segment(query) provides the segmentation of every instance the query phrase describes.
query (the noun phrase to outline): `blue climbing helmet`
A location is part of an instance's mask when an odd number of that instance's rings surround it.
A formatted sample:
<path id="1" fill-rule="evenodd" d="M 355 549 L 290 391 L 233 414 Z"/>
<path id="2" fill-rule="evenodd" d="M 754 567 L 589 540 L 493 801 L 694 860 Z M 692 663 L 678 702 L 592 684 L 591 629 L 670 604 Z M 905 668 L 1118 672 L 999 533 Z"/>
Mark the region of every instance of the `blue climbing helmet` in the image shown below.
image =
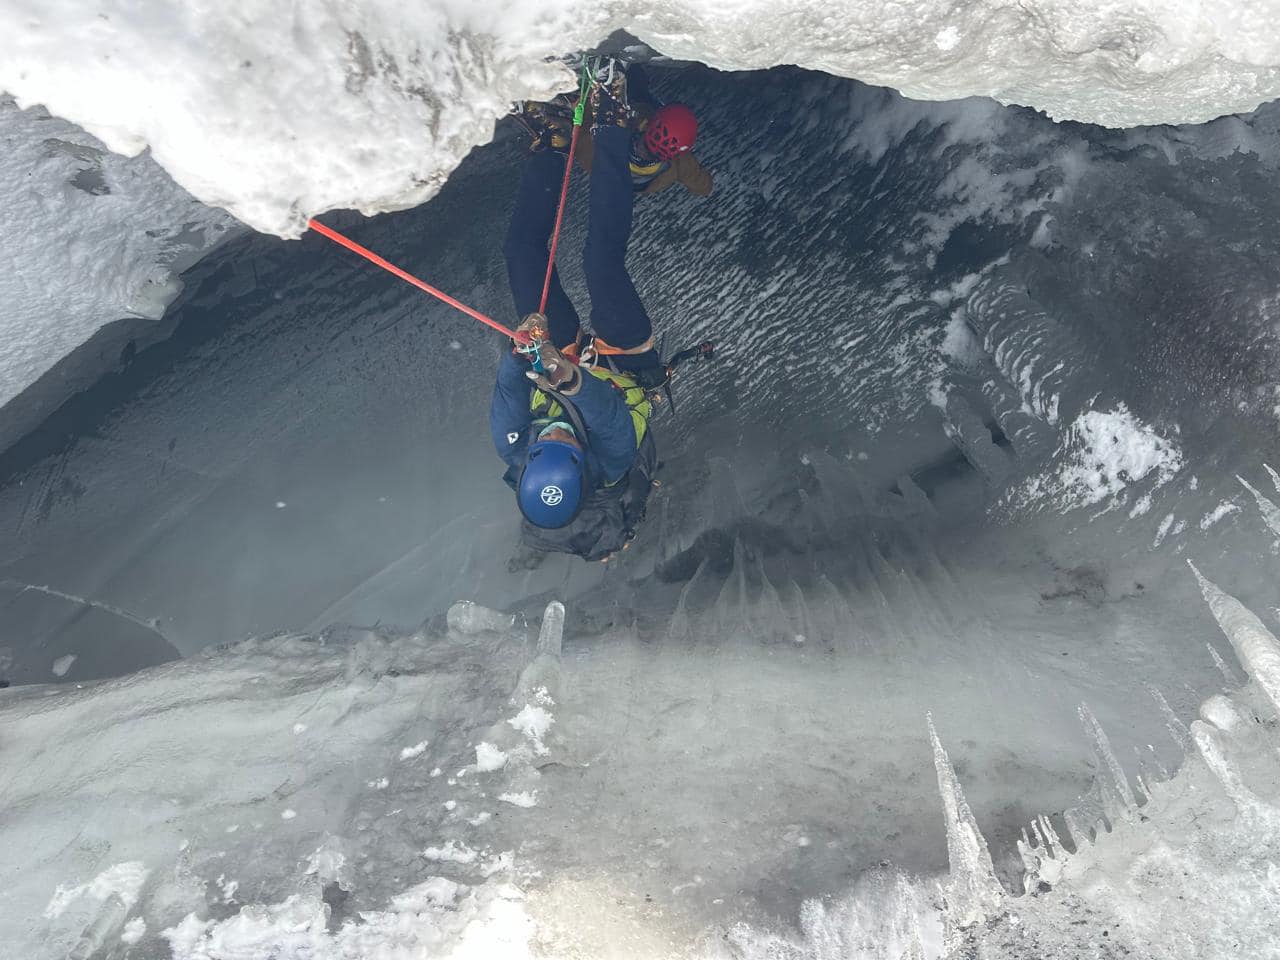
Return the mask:
<path id="1" fill-rule="evenodd" d="M 537 441 L 530 445 L 524 470 L 521 475 L 517 493 L 519 508 L 526 519 L 535 526 L 546 529 L 556 529 L 569 525 L 577 515 L 582 499 L 584 484 L 584 452 L 574 444 L 561 440 L 548 439 Z"/>

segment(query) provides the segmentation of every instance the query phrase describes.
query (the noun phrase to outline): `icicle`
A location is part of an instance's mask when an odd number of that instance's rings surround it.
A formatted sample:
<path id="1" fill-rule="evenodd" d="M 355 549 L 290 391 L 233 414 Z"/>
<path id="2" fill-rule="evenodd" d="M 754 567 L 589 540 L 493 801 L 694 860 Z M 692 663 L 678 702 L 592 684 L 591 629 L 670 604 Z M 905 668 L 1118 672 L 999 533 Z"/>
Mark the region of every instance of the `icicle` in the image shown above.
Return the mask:
<path id="1" fill-rule="evenodd" d="M 1278 492 L 1280 492 L 1280 476 L 1268 464 L 1264 463 L 1264 468 L 1268 473 L 1272 480 L 1273 484 Z"/>
<path id="2" fill-rule="evenodd" d="M 1022 828 L 1020 839 L 1016 843 L 1016 847 L 1023 865 L 1023 893 L 1030 891 L 1039 878 L 1041 861 L 1045 858 L 1043 845 L 1040 841 L 1038 832 L 1034 840 L 1028 833 L 1027 828 Z M 1034 823 L 1031 828 L 1034 832 Z"/>
<path id="3" fill-rule="evenodd" d="M 1030 833 L 1024 828 L 1021 841 L 1017 844 L 1024 866 L 1024 890 L 1029 893 L 1039 882 L 1056 883 L 1065 864 L 1067 855 L 1052 825 L 1046 816 L 1041 815 L 1029 824 Z"/>
<path id="4" fill-rule="evenodd" d="M 667 634 L 668 640 L 681 641 L 689 639 L 692 635 L 692 629 L 691 620 L 688 608 L 690 595 L 696 584 L 700 583 L 709 563 L 708 558 L 704 557 L 699 564 L 694 574 L 682 588 L 679 594 L 674 611 L 668 625 Z"/>
<path id="5" fill-rule="evenodd" d="M 1103 729 L 1086 705 L 1082 703 L 1078 709 L 1078 715 L 1094 747 L 1095 753 L 1100 763 L 1109 771 L 1111 778 L 1111 786 L 1115 792 L 1115 798 L 1119 800 L 1121 808 L 1118 812 L 1122 817 L 1137 809 L 1137 802 L 1127 777 L 1115 754 Z M 1108 819 L 1115 819 L 1111 810 L 1107 810 Z M 1111 792 L 1104 790 L 1104 798 Z"/>
<path id="6" fill-rule="evenodd" d="M 1265 523 L 1275 535 L 1280 535 L 1280 508 L 1263 494 L 1238 475 L 1237 479 L 1254 497 Z"/>
<path id="7" fill-rule="evenodd" d="M 1093 844 L 1094 838 L 1097 834 L 1096 821 L 1090 821 L 1078 810 L 1073 808 L 1063 811 L 1063 818 L 1067 831 L 1076 850 L 1077 854 L 1084 848 Z"/>
<path id="8" fill-rule="evenodd" d="M 1144 748 L 1134 747 L 1134 752 L 1137 759 L 1140 773 L 1138 777 L 1143 793 L 1149 798 L 1153 796 L 1153 784 L 1157 785 L 1169 779 L 1169 773 L 1167 768 L 1156 753 L 1153 746 L 1149 744 Z"/>
<path id="9" fill-rule="evenodd" d="M 1191 734 L 1205 763 L 1239 811 L 1244 816 L 1257 815 L 1266 807 L 1253 792 L 1245 786 L 1239 770 L 1223 749 L 1211 726 L 1203 721 L 1197 721 L 1191 725 Z"/>
<path id="10" fill-rule="evenodd" d="M 512 699 L 518 705 L 533 702 L 541 695 L 555 701 L 560 700 L 562 639 L 565 620 L 565 609 L 562 603 L 553 600 L 544 610 L 535 658 L 522 672 Z"/>
<path id="11" fill-rule="evenodd" d="M 760 581 L 759 594 L 754 610 L 744 609 L 744 616 L 757 624 L 763 639 L 767 642 L 779 640 L 793 641 L 796 633 L 791 627 L 791 620 L 784 608 L 778 591 L 770 579 L 765 569 L 763 557 L 756 555 L 754 566 Z"/>
<path id="12" fill-rule="evenodd" d="M 1154 685 L 1147 683 L 1146 688 L 1157 704 L 1165 718 L 1167 727 L 1172 737 L 1185 753 L 1191 745 L 1191 740 L 1188 728 L 1176 715 L 1161 692 Z"/>
<path id="13" fill-rule="evenodd" d="M 1056 831 L 1047 815 L 1040 815 L 1038 819 L 1038 829 L 1051 855 L 1057 860 L 1065 859 L 1066 852 Z"/>
<path id="14" fill-rule="evenodd" d="M 907 948 L 900 960 L 926 960 L 926 956 L 920 922 L 921 909 L 916 890 L 909 885 L 905 877 L 899 876 L 897 883 L 897 891 L 898 901 L 905 907 L 899 914 L 905 916 L 905 929 L 903 933 L 907 940 Z"/>
<path id="15" fill-rule="evenodd" d="M 558 601 L 553 601 L 545 608 L 538 641 L 538 654 L 554 656 L 557 660 L 561 656 L 562 644 L 562 639 L 566 613 L 564 605 Z"/>
<path id="16" fill-rule="evenodd" d="M 980 922 L 1000 907 L 1005 898 L 1005 892 L 996 876 L 988 848 L 964 795 L 956 774 L 939 739 L 930 713 L 927 718 L 939 788 L 945 810 L 950 872 L 947 901 L 948 920 L 957 926 L 966 927 Z"/>
<path id="17" fill-rule="evenodd" d="M 1188 561 L 1200 584 L 1202 593 L 1215 619 L 1232 645 L 1245 669 L 1280 713 L 1280 643 L 1254 614 L 1237 600 L 1206 579 L 1192 563 Z"/>
<path id="18" fill-rule="evenodd" d="M 1229 689 L 1237 689 L 1243 686 L 1244 682 L 1236 675 L 1235 671 L 1228 666 L 1212 644 L 1206 643 L 1208 649 L 1211 657 L 1219 671 L 1222 675 L 1226 684 Z"/>

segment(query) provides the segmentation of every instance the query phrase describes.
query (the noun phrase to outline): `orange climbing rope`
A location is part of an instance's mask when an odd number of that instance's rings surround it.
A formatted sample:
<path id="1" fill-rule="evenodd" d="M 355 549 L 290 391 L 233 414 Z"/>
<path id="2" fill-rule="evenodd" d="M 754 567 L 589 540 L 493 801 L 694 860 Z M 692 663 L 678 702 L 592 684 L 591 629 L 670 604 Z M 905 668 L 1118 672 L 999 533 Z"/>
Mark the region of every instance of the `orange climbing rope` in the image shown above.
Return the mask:
<path id="1" fill-rule="evenodd" d="M 354 252 L 387 271 L 497 331 L 513 339 L 521 339 L 516 333 L 505 326 L 412 275 L 347 237 L 314 219 L 308 221 L 309 227 L 334 242 Z"/>

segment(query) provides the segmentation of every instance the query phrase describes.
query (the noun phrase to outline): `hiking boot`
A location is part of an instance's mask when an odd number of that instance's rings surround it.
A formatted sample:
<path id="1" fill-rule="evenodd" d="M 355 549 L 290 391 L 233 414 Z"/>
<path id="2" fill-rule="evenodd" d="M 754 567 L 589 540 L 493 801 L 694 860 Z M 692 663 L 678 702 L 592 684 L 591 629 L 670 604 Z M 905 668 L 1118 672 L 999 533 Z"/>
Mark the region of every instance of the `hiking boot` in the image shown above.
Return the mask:
<path id="1" fill-rule="evenodd" d="M 595 73 L 596 81 L 592 88 L 590 103 L 594 130 L 602 127 L 614 126 L 629 127 L 634 115 L 628 100 L 625 66 L 621 61 L 601 58 L 596 67 Z"/>
<path id="2" fill-rule="evenodd" d="M 532 138 L 530 152 L 535 153 L 547 150 L 563 153 L 567 151 L 572 135 L 574 105 L 572 100 L 564 94 L 548 102 L 525 101 L 519 104 L 515 116 Z"/>

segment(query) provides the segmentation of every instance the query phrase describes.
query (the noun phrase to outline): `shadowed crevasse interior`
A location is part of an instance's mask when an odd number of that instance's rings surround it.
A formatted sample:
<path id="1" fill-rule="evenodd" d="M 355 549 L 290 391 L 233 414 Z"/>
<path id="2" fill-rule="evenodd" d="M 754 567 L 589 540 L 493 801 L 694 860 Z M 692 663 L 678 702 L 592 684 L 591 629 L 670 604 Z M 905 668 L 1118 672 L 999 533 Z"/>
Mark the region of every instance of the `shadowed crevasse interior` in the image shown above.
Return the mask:
<path id="1" fill-rule="evenodd" d="M 841 889 L 883 859 L 926 874 L 946 862 L 924 715 L 930 710 L 1007 884 L 1020 882 L 1013 840 L 1034 814 L 1064 810 L 1090 789 L 1097 763 L 1078 716 L 1084 702 L 1130 769 L 1180 761 L 1152 689 L 1184 718 L 1224 682 L 1207 643 L 1229 662 L 1184 557 L 1257 610 L 1268 609 L 1275 554 L 1239 476 L 1265 491 L 1280 394 L 1276 362 L 1276 108 L 1199 127 L 1109 131 L 986 102 L 914 103 L 885 90 L 792 69 L 738 75 L 691 68 L 654 71 L 657 89 L 694 104 L 703 122 L 698 150 L 717 175 L 708 201 L 675 192 L 638 201 L 630 267 L 668 350 L 714 339 L 719 359 L 679 374 L 676 404 L 655 423 L 665 467 L 635 547 L 606 566 L 553 557 L 534 570 L 508 570 L 518 523 L 484 419 L 500 338 L 311 234 L 298 243 L 253 236 L 230 242 L 188 272 L 172 339 L 145 350 L 0 457 L 0 675 L 16 684 L 97 680 L 252 635 L 344 625 L 414 630 L 462 599 L 536 619 L 552 598 L 567 604 L 561 722 L 576 761 L 547 772 L 533 856 L 555 877 L 586 877 L 656 899 L 693 930 L 729 913 L 792 917 L 803 899 Z M 403 214 L 329 219 L 363 244 L 500 320 L 513 320 L 500 249 L 525 144 L 507 129 L 468 159 L 433 202 Z M 564 283 L 581 309 L 586 178 L 575 177 L 561 249 Z M 1154 454 L 1097 465 L 1081 446 L 1122 447 L 1138 436 Z M 444 697 L 439 706 L 464 753 L 468 714 Z M 355 896 L 371 904 L 397 886 L 373 877 Z M 354 829 L 352 811 L 334 814 L 333 833 Z"/>

